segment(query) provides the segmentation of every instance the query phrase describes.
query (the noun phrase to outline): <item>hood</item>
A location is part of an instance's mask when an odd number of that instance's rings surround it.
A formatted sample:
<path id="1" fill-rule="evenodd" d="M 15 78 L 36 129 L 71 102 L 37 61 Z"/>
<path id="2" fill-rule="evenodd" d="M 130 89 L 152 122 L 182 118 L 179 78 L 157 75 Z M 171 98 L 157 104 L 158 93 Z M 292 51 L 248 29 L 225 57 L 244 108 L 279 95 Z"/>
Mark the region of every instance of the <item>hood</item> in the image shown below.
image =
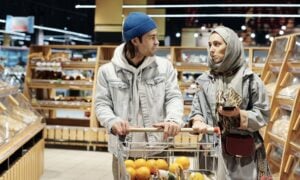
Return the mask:
<path id="1" fill-rule="evenodd" d="M 115 49 L 114 54 L 112 59 L 112 63 L 118 67 L 122 69 L 125 69 L 131 72 L 136 73 L 140 72 L 143 69 L 155 61 L 155 56 L 150 57 L 146 57 L 141 65 L 137 68 L 136 68 L 129 64 L 127 60 L 124 55 L 123 51 L 125 44 L 126 43 L 124 43 L 120 45 Z"/>

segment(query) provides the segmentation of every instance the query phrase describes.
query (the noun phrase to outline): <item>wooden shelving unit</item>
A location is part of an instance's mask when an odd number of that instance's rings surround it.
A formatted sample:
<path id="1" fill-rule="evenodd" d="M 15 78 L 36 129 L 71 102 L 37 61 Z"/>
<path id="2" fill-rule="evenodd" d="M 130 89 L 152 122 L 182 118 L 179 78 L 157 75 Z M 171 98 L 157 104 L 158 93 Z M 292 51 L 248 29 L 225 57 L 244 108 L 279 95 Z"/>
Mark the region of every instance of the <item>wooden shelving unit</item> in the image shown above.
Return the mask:
<path id="1" fill-rule="evenodd" d="M 273 93 L 270 94 L 271 104 L 271 117 L 266 129 L 264 137 L 268 161 L 269 161 L 272 173 L 276 173 L 279 175 L 279 179 L 299 179 L 300 177 L 299 155 L 300 139 L 299 127 L 300 121 L 300 67 L 300 58 L 299 54 L 300 50 L 296 44 L 299 40 L 300 34 L 292 34 L 292 35 L 275 38 L 271 46 L 270 54 L 269 54 L 266 65 L 264 69 L 262 78 L 267 85 L 275 82 Z"/>
<path id="2" fill-rule="evenodd" d="M 275 38 L 271 45 L 265 66 L 262 72 L 261 78 L 263 81 L 267 89 L 270 99 L 271 100 L 275 92 L 275 88 L 278 80 L 279 74 L 281 71 L 282 64 L 286 61 L 287 57 L 287 54 L 289 46 L 290 37 L 288 36 L 281 36 Z"/>
<path id="3" fill-rule="evenodd" d="M 93 94 L 93 77 L 99 66 L 97 59 L 99 59 L 99 46 L 75 46 L 53 45 L 48 46 L 30 46 L 30 53 L 28 61 L 24 93 L 31 101 L 34 107 L 43 111 L 43 114 L 47 114 L 47 121 L 56 118 L 56 110 L 61 109 L 85 110 L 90 111 L 91 107 L 91 103 L 87 103 L 77 100 L 69 100 L 69 103 L 63 99 L 66 97 L 71 96 L 67 99 L 76 99 L 76 96 L 71 94 L 72 89 L 74 93 L 81 94 L 77 96 L 81 96 L 83 100 L 90 102 Z M 38 53 L 42 54 L 38 57 L 34 57 L 33 54 L 38 54 Z M 61 97 L 58 101 L 57 97 Z"/>
<path id="4" fill-rule="evenodd" d="M 87 148 L 99 146 L 106 146 L 107 141 L 105 129 L 99 126 L 98 122 L 92 115 L 93 105 L 92 98 L 95 90 L 94 79 L 97 75 L 98 69 L 102 62 L 100 60 L 106 61 L 110 59 L 115 47 L 116 46 L 90 46 L 56 45 L 50 45 L 48 46 L 31 46 L 30 49 L 26 75 L 24 94 L 30 99 L 32 106 L 46 116 L 46 127 L 44 134 L 47 144 L 72 145 L 86 146 Z M 59 117 L 58 113 L 62 111 L 70 111 L 68 117 Z M 73 111 L 80 112 L 81 116 L 71 115 Z"/>
<path id="5" fill-rule="evenodd" d="M 266 63 L 267 58 L 269 51 L 269 47 L 247 47 L 249 48 L 245 48 L 245 51 L 249 50 L 248 55 L 249 65 L 251 69 L 251 70 L 260 76 L 262 73 L 264 67 Z"/>
<path id="6" fill-rule="evenodd" d="M 3 91 L 3 89 L 8 87 L 0 87 L 0 121 L 1 130 L 0 153 L 0 179 L 7 180 L 27 179 L 38 180 L 42 176 L 44 169 L 44 156 L 43 158 L 44 145 L 43 132 L 44 126 L 41 122 L 42 118 L 37 112 L 33 110 L 28 100 L 21 94 L 14 91 Z"/>

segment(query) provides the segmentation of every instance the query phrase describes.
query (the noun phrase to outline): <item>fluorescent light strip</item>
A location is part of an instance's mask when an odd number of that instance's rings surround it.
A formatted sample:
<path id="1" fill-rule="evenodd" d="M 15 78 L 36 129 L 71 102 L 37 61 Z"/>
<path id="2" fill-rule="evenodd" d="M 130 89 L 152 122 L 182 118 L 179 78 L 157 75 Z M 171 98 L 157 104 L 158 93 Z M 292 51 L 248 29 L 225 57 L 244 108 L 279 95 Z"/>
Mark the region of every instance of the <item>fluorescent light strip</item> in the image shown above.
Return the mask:
<path id="1" fill-rule="evenodd" d="M 57 32 L 67 34 L 78 36 L 85 38 L 91 38 L 91 36 L 86 34 L 74 32 L 72 31 L 68 31 L 56 28 L 47 27 L 43 26 L 35 25 L 34 26 L 35 29 L 39 29 L 49 31 Z M 0 23 L 5 23 L 6 21 L 7 20 L 0 19 Z"/>
<path id="2" fill-rule="evenodd" d="M 15 32 L 11 31 L 1 30 L 0 28 L 0 32 L 2 33 L 5 33 L 15 35 L 22 36 L 26 36 L 26 34 L 24 33 Z"/>
<path id="3" fill-rule="evenodd" d="M 300 7 L 300 4 L 184 4 L 179 4 L 177 5 L 122 5 L 122 8 L 128 8 L 126 9 L 133 8 L 203 8 L 222 7 Z"/>
<path id="4" fill-rule="evenodd" d="M 268 18 L 272 18 L 270 17 L 277 18 L 285 17 L 290 18 L 300 18 L 300 15 L 298 14 L 149 14 L 150 17 L 163 18 L 161 17 L 174 18 L 178 18 L 195 17 L 253 17 Z"/>
<path id="5" fill-rule="evenodd" d="M 75 37 L 71 37 L 69 38 L 76 41 L 85 42 L 89 42 L 90 44 L 91 40 L 87 39 L 84 39 Z"/>
<path id="6" fill-rule="evenodd" d="M 83 8 L 96 8 L 96 5 L 76 5 L 75 7 L 76 9 Z"/>
<path id="7" fill-rule="evenodd" d="M 10 37 L 14 40 L 22 40 L 29 41 L 32 39 L 29 37 L 22 37 L 16 36 L 12 36 Z"/>
<path id="8" fill-rule="evenodd" d="M 51 38 L 52 39 L 57 39 L 66 41 L 67 38 L 68 40 L 68 38 L 72 40 L 84 42 L 91 42 L 91 40 L 89 39 L 80 38 L 72 36 L 58 35 L 46 35 L 45 34 L 44 39 L 48 39 L 47 40 Z"/>
<path id="9" fill-rule="evenodd" d="M 63 33 L 73 35 L 82 37 L 86 38 L 90 38 L 91 36 L 85 34 L 73 32 L 72 31 L 68 31 L 60 29 L 47 27 L 43 26 L 34 25 L 34 28 L 44 30 L 50 31 Z"/>
<path id="10" fill-rule="evenodd" d="M 61 42 L 65 42 L 65 40 L 53 38 L 48 38 L 46 39 L 43 40 L 46 41 L 44 40 L 49 41 Z"/>
<path id="11" fill-rule="evenodd" d="M 126 9 L 139 8 L 203 8 L 222 7 L 300 7 L 300 4 L 184 4 L 180 4 L 176 5 L 122 5 L 122 8 Z M 76 5 L 75 8 L 96 8 L 96 5 Z"/>

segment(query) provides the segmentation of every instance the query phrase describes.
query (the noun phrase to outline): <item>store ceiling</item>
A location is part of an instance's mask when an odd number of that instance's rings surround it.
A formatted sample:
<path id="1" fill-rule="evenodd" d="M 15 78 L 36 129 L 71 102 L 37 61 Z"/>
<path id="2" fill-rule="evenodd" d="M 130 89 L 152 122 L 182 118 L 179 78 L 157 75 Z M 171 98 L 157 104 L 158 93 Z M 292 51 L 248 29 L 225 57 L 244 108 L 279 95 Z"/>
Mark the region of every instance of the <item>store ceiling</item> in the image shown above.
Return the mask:
<path id="1" fill-rule="evenodd" d="M 35 16 L 35 24 L 40 25 L 73 31 L 94 36 L 93 28 L 94 30 L 94 9 L 75 9 L 75 4 L 95 4 L 95 0 L 1 0 L 0 5 L 0 19 L 5 19 L 6 15 L 21 16 Z M 230 26 L 235 29 L 240 27 L 245 19 L 219 18 L 183 18 L 171 19 L 167 18 L 168 27 L 165 29 L 171 29 L 169 33 L 175 33 L 172 31 L 180 31 L 179 28 L 186 27 L 200 27 L 204 24 L 218 23 Z M 204 13 L 245 13 L 250 9 L 244 8 L 181 8 L 179 9 L 173 8 L 166 10 L 167 14 L 173 14 Z M 214 0 L 210 1 L 192 0 L 148 0 L 148 4 L 214 4 L 219 3 L 223 4 L 230 3 L 246 3 L 244 0 Z M 298 8 L 261 8 L 254 10 L 266 13 L 274 12 L 277 13 L 298 13 Z M 260 0 L 252 0 L 247 3 L 297 3 L 297 0 L 264 0 L 263 2 Z M 0 29 L 4 29 L 4 23 L 0 24 Z M 298 18 L 295 23 L 298 24 Z M 54 35 L 58 33 L 50 33 Z"/>

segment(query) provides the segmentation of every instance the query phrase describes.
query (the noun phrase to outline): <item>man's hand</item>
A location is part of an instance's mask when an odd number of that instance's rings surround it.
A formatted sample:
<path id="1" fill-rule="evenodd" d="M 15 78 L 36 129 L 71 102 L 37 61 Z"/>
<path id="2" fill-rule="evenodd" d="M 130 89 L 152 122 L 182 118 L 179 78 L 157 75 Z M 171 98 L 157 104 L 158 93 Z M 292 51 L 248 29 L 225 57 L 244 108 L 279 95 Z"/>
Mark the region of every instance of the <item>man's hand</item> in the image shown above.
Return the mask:
<path id="1" fill-rule="evenodd" d="M 223 110 L 223 108 L 221 105 L 218 109 L 218 113 L 224 116 L 231 117 L 235 117 L 240 116 L 240 111 L 239 107 L 236 107 L 232 110 Z"/>
<path id="2" fill-rule="evenodd" d="M 171 136 L 172 137 L 176 136 L 180 131 L 180 127 L 177 123 L 173 122 L 159 122 L 161 123 L 157 123 L 152 126 L 154 127 L 164 129 L 164 133 L 163 138 L 166 139 Z"/>
<path id="3" fill-rule="evenodd" d="M 123 120 L 121 121 L 117 121 L 117 122 L 113 124 L 111 129 L 113 134 L 116 135 L 122 136 L 123 135 L 127 135 L 129 132 L 129 125 L 128 121 Z"/>
<path id="4" fill-rule="evenodd" d="M 195 132 L 204 134 L 207 133 L 207 129 L 208 125 L 202 121 L 198 120 L 193 120 L 193 123 L 192 127 L 194 131 Z"/>

